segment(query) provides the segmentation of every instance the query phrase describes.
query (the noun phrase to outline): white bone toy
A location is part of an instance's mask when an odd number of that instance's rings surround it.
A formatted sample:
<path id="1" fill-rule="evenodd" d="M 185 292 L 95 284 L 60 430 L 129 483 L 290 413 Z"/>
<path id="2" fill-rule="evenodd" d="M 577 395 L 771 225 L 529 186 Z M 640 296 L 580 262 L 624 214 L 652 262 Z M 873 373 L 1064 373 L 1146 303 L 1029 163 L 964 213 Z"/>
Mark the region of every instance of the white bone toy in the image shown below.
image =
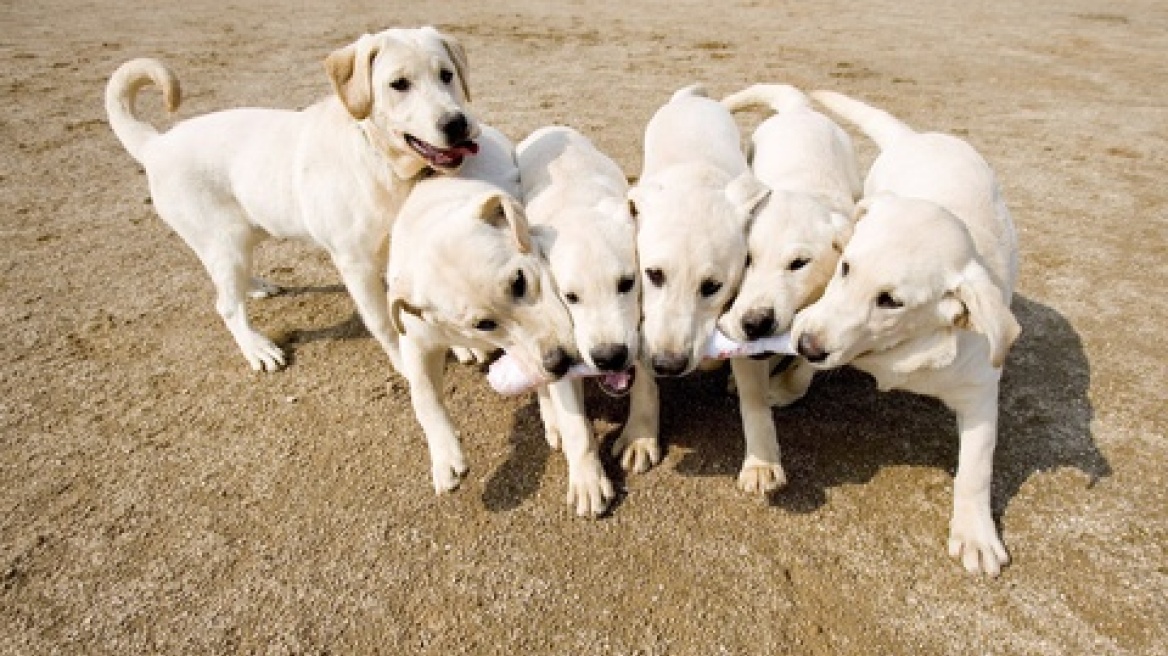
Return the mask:
<path id="1" fill-rule="evenodd" d="M 727 359 L 757 355 L 765 353 L 796 354 L 790 343 L 789 333 L 745 342 L 737 342 L 727 337 L 720 330 L 715 330 L 708 343 L 703 354 L 707 359 Z M 547 380 L 531 376 L 520 364 L 517 358 L 505 354 L 489 366 L 488 382 L 496 392 L 506 395 L 515 395 L 547 383 Z M 578 363 L 569 369 L 564 379 L 615 375 L 610 372 L 604 372 L 584 363 Z"/>

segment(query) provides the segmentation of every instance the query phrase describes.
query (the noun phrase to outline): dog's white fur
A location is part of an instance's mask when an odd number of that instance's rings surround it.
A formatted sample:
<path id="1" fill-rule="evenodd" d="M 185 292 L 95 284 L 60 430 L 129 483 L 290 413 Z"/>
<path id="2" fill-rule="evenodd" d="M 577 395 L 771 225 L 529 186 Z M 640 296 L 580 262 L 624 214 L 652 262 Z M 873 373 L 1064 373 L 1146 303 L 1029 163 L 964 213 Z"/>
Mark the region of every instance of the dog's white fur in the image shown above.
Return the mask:
<path id="1" fill-rule="evenodd" d="M 956 412 L 960 441 L 948 551 L 970 571 L 997 575 L 1008 557 L 991 516 L 990 496 L 993 454 L 997 437 L 999 380 L 1004 359 L 1021 330 L 1009 308 L 1017 270 L 1017 242 L 1013 224 L 991 166 L 966 142 L 950 135 L 917 132 L 889 114 L 836 92 L 816 92 L 812 96 L 871 136 L 881 150 L 866 179 L 861 218 L 822 299 L 798 314 L 791 334 L 801 353 L 823 368 L 850 364 L 873 375 L 881 389 L 901 389 L 936 397 Z"/>
<path id="2" fill-rule="evenodd" d="M 112 128 L 131 155 L 145 167 L 156 211 L 195 252 L 215 283 L 218 311 L 253 370 L 274 370 L 286 364 L 283 350 L 251 326 L 244 305 L 249 292 L 262 295 L 278 288 L 251 278 L 252 250 L 267 236 L 305 238 L 328 250 L 368 330 L 386 350 L 394 366 L 401 368 L 396 339 L 388 322 L 384 281 L 386 243 L 392 222 L 417 176 L 432 163 L 407 143 L 407 134 L 428 147 L 458 151 L 478 130 L 467 109 L 468 96 L 465 52 L 455 39 L 428 27 L 416 29 L 392 29 L 363 37 L 329 55 L 324 64 L 337 93 L 301 111 L 247 108 L 222 111 L 186 120 L 161 133 L 134 114 L 134 102 L 140 88 L 152 82 L 161 87 L 168 109 L 177 109 L 180 89 L 174 75 L 160 62 L 144 58 L 124 63 L 112 76 L 106 89 L 106 106 Z M 464 133 L 451 138 L 443 130 L 459 115 L 465 123 Z"/>
<path id="3" fill-rule="evenodd" d="M 556 290 L 541 240 L 532 232 L 518 199 L 518 170 L 510 141 L 498 131 L 483 125 L 479 156 L 456 176 L 434 177 L 419 182 L 403 207 L 391 235 L 389 270 L 391 319 L 400 333 L 403 371 L 410 385 L 412 403 L 429 445 L 435 490 L 442 492 L 457 488 L 468 469 L 454 426 L 442 400 L 445 354 L 451 346 L 486 351 L 503 349 L 546 380 L 556 378 L 576 356 L 570 317 Z M 569 466 L 568 502 L 580 515 L 599 516 L 614 496 L 612 484 L 604 473 L 593 432 L 582 407 L 582 396 L 578 381 L 561 380 L 547 385 L 548 419 L 555 425 Z M 522 274 L 521 292 L 516 286 Z"/>
<path id="4" fill-rule="evenodd" d="M 729 111 L 696 86 L 680 90 L 653 115 L 645 130 L 643 173 L 629 194 L 637 213 L 637 252 L 642 274 L 642 367 L 633 384 L 629 421 L 614 446 L 625 467 L 639 472 L 660 461 L 658 391 L 653 375 L 677 376 L 690 373 L 701 363 L 705 346 L 721 313 L 737 292 L 745 265 L 749 224 L 755 208 L 765 200 L 770 191 L 753 176 L 741 148 L 739 131 Z M 747 433 L 746 458 L 738 480 L 745 489 L 759 489 L 777 464 L 773 454 Z"/>
<path id="5" fill-rule="evenodd" d="M 752 172 L 773 191 L 752 220 L 748 241 L 749 262 L 734 303 L 717 322 L 723 333 L 741 342 L 787 332 L 796 312 L 819 298 L 851 233 L 851 216 L 862 187 L 851 137 L 832 120 L 812 108 L 809 97 L 793 86 L 760 83 L 728 96 L 721 102 L 733 112 L 760 105 L 775 112 L 754 130 L 748 151 Z M 773 414 L 769 407 L 788 405 L 805 395 L 815 370 L 800 357 L 771 379 L 768 375 L 783 356 L 766 359 L 737 358 L 732 360 L 733 378 L 746 435 L 754 437 L 756 453 L 764 453 L 772 466 L 767 476 L 756 478 L 759 493 L 776 489 L 785 482 Z"/>
<path id="6" fill-rule="evenodd" d="M 640 310 L 635 228 L 627 200 L 628 182 L 621 168 L 578 131 L 564 126 L 550 126 L 538 129 L 521 142 L 516 151 L 528 220 L 546 234 L 553 277 L 572 318 L 576 345 L 586 363 L 602 371 L 623 372 L 633 366 L 638 355 Z M 558 426 L 547 387 L 537 393 L 550 445 L 558 446 Z"/>

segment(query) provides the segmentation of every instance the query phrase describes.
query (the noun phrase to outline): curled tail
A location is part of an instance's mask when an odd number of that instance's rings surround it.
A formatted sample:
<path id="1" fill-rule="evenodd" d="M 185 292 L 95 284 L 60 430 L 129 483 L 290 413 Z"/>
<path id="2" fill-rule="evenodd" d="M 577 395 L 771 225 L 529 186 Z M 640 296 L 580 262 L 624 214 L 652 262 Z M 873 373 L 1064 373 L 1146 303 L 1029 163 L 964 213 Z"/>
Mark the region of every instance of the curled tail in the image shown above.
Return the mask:
<path id="1" fill-rule="evenodd" d="M 672 95 L 671 100 L 676 100 L 680 98 L 693 96 L 702 97 L 708 97 L 709 95 L 707 90 L 703 84 L 699 83 L 695 83 L 678 90 Z"/>
<path id="2" fill-rule="evenodd" d="M 901 137 L 916 133 L 912 128 L 887 112 L 871 106 L 840 93 L 829 91 L 812 91 L 811 96 L 834 113 L 854 124 L 863 132 L 876 142 L 881 149 L 885 149 Z"/>
<path id="3" fill-rule="evenodd" d="M 105 105 L 111 127 L 130 155 L 141 163 L 142 151 L 146 143 L 160 133 L 154 126 L 138 117 L 134 110 L 135 99 L 140 89 L 151 82 L 161 88 L 165 105 L 169 113 L 177 110 L 182 97 L 177 79 L 170 70 L 156 59 L 140 58 L 123 63 L 112 75 L 106 87 Z"/>
<path id="4" fill-rule="evenodd" d="M 761 106 L 769 108 L 776 113 L 780 113 L 797 109 L 810 107 L 810 101 L 807 95 L 794 86 L 783 84 L 757 84 L 725 97 L 721 100 L 722 104 L 733 113 L 750 107 Z"/>

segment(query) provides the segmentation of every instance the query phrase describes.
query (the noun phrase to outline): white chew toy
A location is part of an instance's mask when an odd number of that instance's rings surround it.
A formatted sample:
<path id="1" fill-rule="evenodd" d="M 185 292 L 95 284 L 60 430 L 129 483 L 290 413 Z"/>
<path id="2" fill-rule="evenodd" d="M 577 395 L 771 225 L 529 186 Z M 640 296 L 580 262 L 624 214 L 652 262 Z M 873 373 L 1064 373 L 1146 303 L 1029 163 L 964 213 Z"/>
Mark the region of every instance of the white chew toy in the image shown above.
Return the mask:
<path id="1" fill-rule="evenodd" d="M 706 346 L 703 354 L 706 359 L 727 359 L 751 356 L 766 353 L 795 354 L 790 344 L 789 333 L 745 342 L 737 342 L 727 337 L 720 330 L 715 330 Z M 547 383 L 547 380 L 533 377 L 521 366 L 518 359 L 508 354 L 504 354 L 489 367 L 488 382 L 495 391 L 504 395 L 515 395 Z M 564 379 L 602 376 L 608 374 L 584 363 L 578 363 L 569 369 Z"/>

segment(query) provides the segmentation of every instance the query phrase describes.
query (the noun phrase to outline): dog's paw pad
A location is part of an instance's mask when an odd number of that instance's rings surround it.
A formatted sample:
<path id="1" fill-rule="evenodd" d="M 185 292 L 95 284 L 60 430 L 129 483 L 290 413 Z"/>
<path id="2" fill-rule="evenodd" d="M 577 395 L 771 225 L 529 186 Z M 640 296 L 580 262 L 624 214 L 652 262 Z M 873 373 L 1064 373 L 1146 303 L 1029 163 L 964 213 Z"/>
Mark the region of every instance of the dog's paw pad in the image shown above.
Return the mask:
<path id="1" fill-rule="evenodd" d="M 611 451 L 613 456 L 619 458 L 622 468 L 626 471 L 634 473 L 644 473 L 661 462 L 661 448 L 657 439 L 645 437 L 633 438 L 623 435 L 613 444 Z"/>
<path id="2" fill-rule="evenodd" d="M 758 495 L 765 495 L 778 490 L 785 486 L 787 481 L 782 465 L 777 464 L 751 464 L 743 467 L 738 477 L 738 487 L 746 493 Z"/>

